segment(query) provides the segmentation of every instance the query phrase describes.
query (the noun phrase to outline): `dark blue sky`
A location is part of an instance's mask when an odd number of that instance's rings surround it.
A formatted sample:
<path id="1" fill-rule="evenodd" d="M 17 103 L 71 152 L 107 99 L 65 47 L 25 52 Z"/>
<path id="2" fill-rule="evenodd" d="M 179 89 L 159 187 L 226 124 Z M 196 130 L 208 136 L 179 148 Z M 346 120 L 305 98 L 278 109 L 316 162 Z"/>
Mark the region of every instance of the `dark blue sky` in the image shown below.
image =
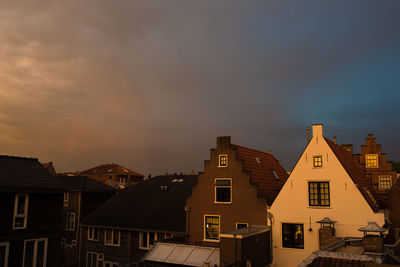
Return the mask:
<path id="1" fill-rule="evenodd" d="M 200 171 L 218 135 L 230 135 L 234 143 L 266 151 L 271 150 L 287 169 L 291 169 L 305 146 L 305 128 L 315 123 L 323 123 L 327 138 L 337 134 L 339 143 L 354 143 L 357 152 L 368 133 L 374 133 L 390 159 L 400 161 L 400 146 L 398 140 L 400 106 L 400 1 L 257 1 L 213 0 L 191 1 L 176 0 L 110 1 L 72 1 L 65 2 L 41 1 L 22 3 L 0 3 L 0 58 L 0 137 L 2 154 L 38 157 L 42 161 L 53 161 L 59 171 L 83 170 L 98 164 L 115 162 L 145 174 L 152 173 Z"/>

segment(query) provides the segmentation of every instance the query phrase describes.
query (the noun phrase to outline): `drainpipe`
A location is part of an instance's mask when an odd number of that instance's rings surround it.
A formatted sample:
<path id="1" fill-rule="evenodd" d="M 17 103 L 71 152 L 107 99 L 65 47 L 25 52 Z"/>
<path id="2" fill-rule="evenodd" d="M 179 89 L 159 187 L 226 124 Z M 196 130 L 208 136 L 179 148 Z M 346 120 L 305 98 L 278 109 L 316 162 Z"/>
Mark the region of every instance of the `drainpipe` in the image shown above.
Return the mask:
<path id="1" fill-rule="evenodd" d="M 189 241 L 189 220 L 190 206 L 188 205 L 185 206 L 186 218 L 186 235 L 185 240 L 186 238 L 186 243 L 190 242 Z"/>
<path id="2" fill-rule="evenodd" d="M 236 234 L 233 234 L 234 238 L 233 240 L 234 242 L 234 249 L 233 253 L 234 259 L 234 266 L 237 266 L 237 261 L 236 257 L 237 259 L 236 252 Z"/>

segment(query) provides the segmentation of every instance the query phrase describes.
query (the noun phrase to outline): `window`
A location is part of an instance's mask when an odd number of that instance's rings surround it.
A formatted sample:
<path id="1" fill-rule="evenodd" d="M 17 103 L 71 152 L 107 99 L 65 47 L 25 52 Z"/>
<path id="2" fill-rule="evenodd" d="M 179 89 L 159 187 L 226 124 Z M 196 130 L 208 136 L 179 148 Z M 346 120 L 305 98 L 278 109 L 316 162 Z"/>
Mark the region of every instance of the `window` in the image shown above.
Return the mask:
<path id="1" fill-rule="evenodd" d="M 25 229 L 27 225 L 27 219 L 28 207 L 29 195 L 27 194 L 17 194 L 15 198 L 14 214 L 13 221 L 13 229 Z"/>
<path id="2" fill-rule="evenodd" d="M 376 154 L 366 154 L 365 156 L 366 168 L 378 168 L 378 155 Z"/>
<path id="3" fill-rule="evenodd" d="M 317 168 L 321 168 L 322 166 L 322 156 L 313 156 L 313 166 Z"/>
<path id="4" fill-rule="evenodd" d="M 75 213 L 67 213 L 66 221 L 66 225 L 65 229 L 67 230 L 74 231 L 75 229 Z"/>
<path id="5" fill-rule="evenodd" d="M 228 155 L 226 154 L 220 154 L 219 157 L 219 163 L 218 167 L 227 167 L 228 165 Z"/>
<path id="6" fill-rule="evenodd" d="M 120 232 L 119 230 L 105 229 L 105 242 L 104 244 L 108 246 L 120 246 Z"/>
<path id="7" fill-rule="evenodd" d="M 47 248 L 48 242 L 47 238 L 40 238 L 42 239 L 37 239 L 25 240 L 24 243 L 23 262 L 23 266 L 26 267 L 44 267 L 46 266 L 47 256 Z"/>
<path id="8" fill-rule="evenodd" d="M 69 192 L 65 192 L 64 195 L 64 200 L 63 205 L 64 207 L 68 207 L 69 199 Z"/>
<path id="9" fill-rule="evenodd" d="M 379 190 L 383 190 L 390 189 L 392 185 L 392 177 L 389 175 L 383 175 L 379 176 Z"/>
<path id="10" fill-rule="evenodd" d="M 304 231 L 303 224 L 283 223 L 282 224 L 282 247 L 287 248 L 291 248 L 304 249 Z"/>
<path id="11" fill-rule="evenodd" d="M 247 228 L 248 228 L 248 223 L 236 223 L 236 229 Z"/>
<path id="12" fill-rule="evenodd" d="M 329 207 L 330 205 L 330 197 L 329 186 L 329 182 L 310 182 L 308 183 L 309 187 L 309 206 L 318 206 Z"/>
<path id="13" fill-rule="evenodd" d="M 139 237 L 139 248 L 142 249 L 150 249 L 154 244 L 154 243 L 157 239 L 157 233 L 153 232 L 140 232 Z"/>
<path id="14" fill-rule="evenodd" d="M 9 242 L 4 242 L 0 243 L 0 266 L 3 267 L 7 267 L 8 265 L 9 246 Z"/>
<path id="15" fill-rule="evenodd" d="M 92 252 L 87 252 L 86 263 L 86 267 L 102 267 L 103 265 L 104 255 L 100 253 Z"/>
<path id="16" fill-rule="evenodd" d="M 220 216 L 217 215 L 217 216 L 206 215 L 204 221 L 204 234 L 205 240 L 214 241 L 219 241 L 220 223 Z"/>
<path id="17" fill-rule="evenodd" d="M 118 263 L 114 262 L 108 262 L 104 261 L 104 265 L 102 266 L 107 267 L 117 267 L 120 265 Z"/>
<path id="18" fill-rule="evenodd" d="M 215 202 L 218 203 L 231 203 L 231 190 L 232 188 L 231 183 L 231 179 L 229 178 L 225 178 L 221 179 L 215 179 Z"/>
<path id="19" fill-rule="evenodd" d="M 97 241 L 98 241 L 98 237 L 99 229 L 100 228 L 90 227 L 88 229 L 88 240 Z"/>

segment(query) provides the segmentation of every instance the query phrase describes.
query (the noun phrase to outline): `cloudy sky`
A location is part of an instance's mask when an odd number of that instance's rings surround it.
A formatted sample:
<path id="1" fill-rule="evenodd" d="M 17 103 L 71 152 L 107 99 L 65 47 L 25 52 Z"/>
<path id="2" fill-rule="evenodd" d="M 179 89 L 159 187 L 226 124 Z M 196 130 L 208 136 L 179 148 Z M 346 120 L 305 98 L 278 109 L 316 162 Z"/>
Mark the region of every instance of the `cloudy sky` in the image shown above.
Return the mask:
<path id="1" fill-rule="evenodd" d="M 357 152 L 368 133 L 374 133 L 390 159 L 400 161 L 399 125 L 400 105 L 400 0 L 372 1 L 307 1 L 166 0 L 100 1 L 0 1 L 0 154 L 39 157 L 42 162 L 53 161 L 58 171 L 82 170 L 104 163 L 118 163 L 146 175 L 173 172 L 200 171 L 211 147 L 215 147 L 216 136 L 230 135 L 234 143 L 273 153 L 287 169 L 291 169 L 305 146 L 306 127 L 316 123 L 323 123 L 326 136 L 338 135 L 338 143 L 354 143 Z"/>

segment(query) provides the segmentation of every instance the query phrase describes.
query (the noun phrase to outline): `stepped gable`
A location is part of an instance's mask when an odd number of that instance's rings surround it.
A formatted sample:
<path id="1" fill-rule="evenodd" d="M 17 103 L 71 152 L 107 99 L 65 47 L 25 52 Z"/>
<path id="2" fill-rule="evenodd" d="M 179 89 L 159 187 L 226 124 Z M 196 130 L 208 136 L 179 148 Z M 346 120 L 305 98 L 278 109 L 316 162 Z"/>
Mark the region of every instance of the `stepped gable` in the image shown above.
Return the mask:
<path id="1" fill-rule="evenodd" d="M 237 145 L 232 144 L 231 146 L 236 149 L 237 153 L 237 158 L 243 161 L 244 170 L 250 173 L 250 182 L 257 185 L 258 191 L 258 196 L 266 198 L 268 205 L 271 205 L 285 183 L 289 175 L 276 158 L 270 153 L 255 150 Z M 274 171 L 276 175 L 275 178 Z"/>

